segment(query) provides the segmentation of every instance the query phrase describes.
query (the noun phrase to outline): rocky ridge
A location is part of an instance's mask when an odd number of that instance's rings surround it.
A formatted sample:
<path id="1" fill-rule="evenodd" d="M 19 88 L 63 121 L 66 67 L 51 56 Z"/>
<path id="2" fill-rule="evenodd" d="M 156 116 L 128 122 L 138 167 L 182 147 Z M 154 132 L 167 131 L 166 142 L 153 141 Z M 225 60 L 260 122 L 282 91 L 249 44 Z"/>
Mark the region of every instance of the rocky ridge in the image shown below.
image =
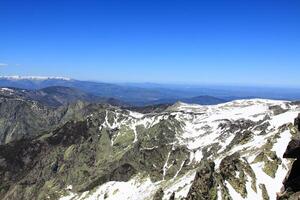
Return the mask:
<path id="1" fill-rule="evenodd" d="M 47 133 L 62 125 L 68 121 L 73 119 L 76 120 L 82 119 L 91 113 L 91 108 L 95 110 L 104 106 L 109 103 L 119 105 L 118 101 L 93 96 L 77 90 L 73 88 L 63 87 L 51 87 L 38 90 L 28 90 L 13 88 L 0 88 L 0 144 L 8 143 L 15 140 L 33 137 Z"/>
<path id="2" fill-rule="evenodd" d="M 282 158 L 285 148 L 296 130 L 295 126 L 291 123 L 300 111 L 299 105 L 284 101 L 276 101 L 257 99 L 242 100 L 211 106 L 206 106 L 178 103 L 159 112 L 143 114 L 111 106 L 101 108 L 83 105 L 81 110 L 86 111 L 75 120 L 68 121 L 54 130 L 33 139 L 24 139 L 0 146 L 0 199 L 59 199 L 63 200 L 90 199 L 201 199 L 275 199 L 282 186 L 282 181 L 291 165 L 290 161 Z"/>

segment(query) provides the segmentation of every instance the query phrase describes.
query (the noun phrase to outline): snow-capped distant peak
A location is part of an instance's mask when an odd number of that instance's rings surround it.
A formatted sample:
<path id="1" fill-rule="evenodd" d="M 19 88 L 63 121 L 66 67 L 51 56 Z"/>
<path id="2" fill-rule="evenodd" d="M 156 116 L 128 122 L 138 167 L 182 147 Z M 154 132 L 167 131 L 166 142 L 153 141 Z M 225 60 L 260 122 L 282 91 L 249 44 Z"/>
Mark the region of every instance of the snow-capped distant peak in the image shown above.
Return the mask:
<path id="1" fill-rule="evenodd" d="M 51 77 L 43 76 L 0 76 L 0 79 L 16 80 L 27 80 L 25 79 L 32 80 L 44 80 L 55 79 L 60 80 L 64 80 L 68 81 L 73 79 L 65 77 L 61 77 L 49 76 Z"/>
<path id="2" fill-rule="evenodd" d="M 6 92 L 4 91 L 9 92 L 14 92 L 14 90 L 9 88 L 0 88 L 0 91 Z"/>
<path id="3" fill-rule="evenodd" d="M 208 105 L 190 104 L 185 103 L 180 101 L 174 104 L 170 109 L 174 110 L 175 111 L 200 111 L 204 109 L 222 109 L 230 107 L 231 108 L 236 108 L 238 109 L 246 107 L 254 106 L 256 107 L 262 105 L 269 106 L 276 105 L 278 104 L 283 105 L 289 102 L 289 101 L 278 100 L 262 99 L 256 98 L 252 98 L 254 99 L 248 99 L 236 100 L 224 103 L 216 104 L 218 105 Z"/>

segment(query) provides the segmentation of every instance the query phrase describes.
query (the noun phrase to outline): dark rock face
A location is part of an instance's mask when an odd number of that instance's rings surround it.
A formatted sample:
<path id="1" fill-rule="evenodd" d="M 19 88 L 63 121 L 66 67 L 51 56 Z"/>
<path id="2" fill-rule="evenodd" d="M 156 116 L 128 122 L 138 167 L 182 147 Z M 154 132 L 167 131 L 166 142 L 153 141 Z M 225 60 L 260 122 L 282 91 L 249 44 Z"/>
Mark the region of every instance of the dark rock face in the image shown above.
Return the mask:
<path id="1" fill-rule="evenodd" d="M 241 144 L 245 144 L 248 141 L 253 137 L 253 133 L 250 131 L 247 130 L 242 132 L 237 133 L 230 143 L 226 148 L 229 149 L 231 149 L 233 146 Z"/>
<path id="2" fill-rule="evenodd" d="M 256 184 L 256 180 L 255 173 L 249 164 L 247 160 L 243 159 L 238 152 L 235 153 L 225 157 L 221 162 L 219 167 L 220 173 L 220 177 L 222 180 L 220 185 L 222 189 L 225 186 L 223 186 L 225 179 L 235 190 L 235 191 L 239 193 L 243 198 L 247 198 L 247 191 L 246 184 L 247 180 L 246 178 L 248 175 L 248 181 L 252 182 L 251 183 L 251 188 L 255 191 L 257 191 Z M 224 190 L 222 190 L 222 198 L 224 199 L 228 199 L 228 197 L 224 196 L 223 193 L 224 191 L 225 193 L 228 188 Z"/>
<path id="3" fill-rule="evenodd" d="M 287 111 L 287 109 L 283 109 L 281 106 L 277 105 L 275 106 L 270 106 L 269 109 L 273 111 L 274 115 L 282 114 L 283 113 Z"/>
<path id="4" fill-rule="evenodd" d="M 173 192 L 170 197 L 169 200 L 175 200 L 175 192 Z"/>
<path id="5" fill-rule="evenodd" d="M 125 164 L 124 164 L 115 169 L 112 173 L 112 178 L 111 176 L 110 181 L 128 181 L 135 173 L 136 175 L 136 169 L 131 165 L 127 163 Z"/>
<path id="6" fill-rule="evenodd" d="M 205 160 L 200 161 L 200 165 L 195 177 L 195 178 L 186 198 L 186 200 L 199 200 L 216 199 L 217 195 L 216 192 L 216 185 L 214 175 L 214 166 L 215 166 L 214 162 Z"/>
<path id="7" fill-rule="evenodd" d="M 295 118 L 294 123 L 295 127 L 299 130 L 297 131 L 300 131 L 300 113 L 299 113 L 297 118 Z"/>
<path id="8" fill-rule="evenodd" d="M 241 130 L 245 130 L 249 128 L 249 127 L 253 127 L 255 124 L 256 123 L 250 120 L 242 120 L 241 119 L 234 121 L 226 120 L 226 123 L 222 123 L 219 125 L 221 129 L 228 129 L 233 132 L 235 132 Z"/>
<path id="9" fill-rule="evenodd" d="M 300 140 L 298 140 L 292 139 L 289 143 L 285 152 L 283 156 L 283 158 L 299 158 L 300 156 Z"/>
<path id="10" fill-rule="evenodd" d="M 163 196 L 164 196 L 164 192 L 162 188 L 160 188 L 157 192 L 156 190 L 155 196 L 154 194 L 153 200 L 162 200 Z"/>
<path id="11" fill-rule="evenodd" d="M 300 191 L 300 159 L 299 161 L 298 159 L 294 161 L 291 169 L 289 173 L 289 175 L 284 182 L 284 186 L 285 188 L 290 190 L 294 192 Z"/>
<path id="12" fill-rule="evenodd" d="M 300 140 L 298 139 L 292 139 L 289 143 L 285 152 L 283 156 L 285 158 L 291 158 L 296 159 L 293 163 L 291 168 L 288 174 L 283 183 L 284 187 L 282 193 L 278 195 L 278 199 L 281 200 L 286 200 L 286 199 L 290 200 L 299 199 L 300 195 L 299 196 L 300 188 Z M 297 118 L 295 118 L 294 122 L 294 126 L 296 127 L 298 131 L 298 135 L 299 135 L 300 127 L 300 113 Z"/>

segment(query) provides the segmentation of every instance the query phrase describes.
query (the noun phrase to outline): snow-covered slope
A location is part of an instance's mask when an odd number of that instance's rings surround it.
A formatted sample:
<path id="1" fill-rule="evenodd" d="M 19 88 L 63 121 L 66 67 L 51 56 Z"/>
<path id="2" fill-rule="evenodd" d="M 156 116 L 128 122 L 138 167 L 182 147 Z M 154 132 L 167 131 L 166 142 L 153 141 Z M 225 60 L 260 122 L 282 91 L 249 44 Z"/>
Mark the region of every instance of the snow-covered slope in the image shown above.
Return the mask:
<path id="1" fill-rule="evenodd" d="M 240 100 L 218 105 L 206 106 L 178 103 L 170 107 L 164 112 L 153 114 L 143 114 L 132 112 L 125 113 L 121 110 L 107 111 L 104 123 L 98 129 L 121 130 L 126 130 L 133 133 L 133 138 L 124 148 L 124 152 L 139 145 L 141 154 L 146 151 L 153 156 L 149 158 L 150 165 L 149 169 L 139 170 L 127 181 L 109 181 L 90 190 L 79 192 L 73 189 L 72 183 L 66 188 L 60 200 L 107 199 L 134 199 L 138 200 L 155 198 L 160 199 L 197 199 L 197 195 L 208 194 L 210 199 L 276 199 L 276 194 L 282 186 L 282 182 L 290 166 L 290 162 L 282 158 L 285 149 L 291 136 L 297 132 L 291 123 L 300 111 L 299 105 L 290 102 L 259 99 Z M 215 163 L 210 178 L 210 186 L 201 187 L 202 182 L 195 178 L 196 171 L 200 173 L 208 169 L 199 167 L 206 162 Z M 113 148 L 119 143 L 123 133 L 119 132 L 111 136 L 111 147 Z M 91 115 L 90 121 L 96 116 Z M 155 158 L 159 154 L 161 158 Z"/>

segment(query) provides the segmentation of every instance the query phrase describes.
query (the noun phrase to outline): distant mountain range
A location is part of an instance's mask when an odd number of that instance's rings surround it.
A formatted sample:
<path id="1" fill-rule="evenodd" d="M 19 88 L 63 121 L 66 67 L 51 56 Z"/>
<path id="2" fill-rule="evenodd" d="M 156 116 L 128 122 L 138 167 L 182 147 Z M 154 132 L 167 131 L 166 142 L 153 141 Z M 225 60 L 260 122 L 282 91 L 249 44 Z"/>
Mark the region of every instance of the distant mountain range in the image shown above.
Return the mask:
<path id="1" fill-rule="evenodd" d="M 216 104 L 238 99 L 261 98 L 291 100 L 300 100 L 300 89 L 287 89 L 243 87 L 207 86 L 203 87 L 193 86 L 171 85 L 151 84 L 115 84 L 90 81 L 83 81 L 62 77 L 19 76 L 2 76 L 0 79 L 0 87 L 18 88 L 36 91 L 37 90 L 44 95 L 37 94 L 43 98 L 47 98 L 50 96 L 43 93 L 52 93 L 54 89 L 56 94 L 53 104 L 62 105 L 67 92 L 69 97 L 70 98 L 81 99 L 90 101 L 93 100 L 109 100 L 120 102 L 127 105 L 137 106 L 141 106 L 157 104 L 170 104 L 180 101 L 188 103 L 194 103 L 206 105 L 212 104 Z M 50 88 L 54 86 L 66 87 L 70 89 L 62 88 Z M 64 98 L 60 98 L 58 93 L 63 93 Z"/>
<path id="2" fill-rule="evenodd" d="M 147 89 L 129 86 L 123 86 L 115 84 L 104 83 L 88 81 L 81 81 L 67 78 L 57 77 L 23 77 L 17 76 L 9 77 L 0 77 L 0 87 L 12 87 L 33 90 L 35 90 L 53 86 L 61 86 L 75 88 L 87 93 L 97 96 L 102 97 L 113 98 L 118 99 L 122 101 L 141 105 L 154 100 L 168 98 L 175 98 L 180 97 L 176 93 L 172 91 L 165 92 L 160 90 L 151 89 Z"/>

